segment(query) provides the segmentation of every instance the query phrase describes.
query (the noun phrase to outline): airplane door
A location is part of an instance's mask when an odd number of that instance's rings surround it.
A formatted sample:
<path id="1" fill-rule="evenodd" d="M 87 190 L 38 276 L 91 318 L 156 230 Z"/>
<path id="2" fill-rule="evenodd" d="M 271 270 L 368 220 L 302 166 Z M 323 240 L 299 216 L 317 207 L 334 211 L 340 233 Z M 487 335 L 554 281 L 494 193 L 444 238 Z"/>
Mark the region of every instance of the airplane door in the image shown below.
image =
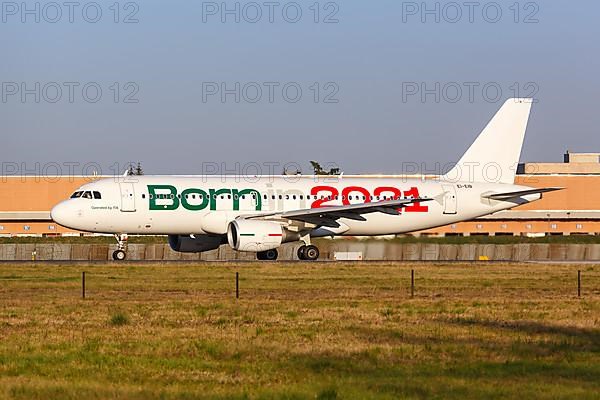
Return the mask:
<path id="1" fill-rule="evenodd" d="M 452 185 L 442 185 L 442 189 L 444 190 L 444 200 L 443 205 L 444 209 L 443 214 L 457 214 L 457 201 L 456 188 Z"/>
<path id="2" fill-rule="evenodd" d="M 120 183 L 121 201 L 121 212 L 136 212 L 135 201 L 135 192 L 133 183 Z"/>

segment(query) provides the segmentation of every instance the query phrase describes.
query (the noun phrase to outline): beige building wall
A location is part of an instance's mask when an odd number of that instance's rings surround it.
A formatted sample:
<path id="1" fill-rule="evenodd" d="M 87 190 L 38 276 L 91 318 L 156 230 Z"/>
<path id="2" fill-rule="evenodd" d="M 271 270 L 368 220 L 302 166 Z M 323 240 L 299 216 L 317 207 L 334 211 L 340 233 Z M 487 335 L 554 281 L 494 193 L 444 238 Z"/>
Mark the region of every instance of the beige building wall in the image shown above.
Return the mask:
<path id="1" fill-rule="evenodd" d="M 545 194 L 542 200 L 522 206 L 506 212 L 474 221 L 455 224 L 422 232 L 430 235 L 447 234 L 555 234 L 600 233 L 600 164 L 589 166 L 590 174 L 579 174 L 567 169 L 570 174 L 550 174 L 546 172 L 559 170 L 558 166 L 562 167 L 571 165 L 579 172 L 579 164 L 554 164 L 554 168 L 549 167 L 550 164 L 543 164 L 544 174 L 517 175 L 516 184 L 537 187 L 564 187 L 565 190 Z M 53 223 L 49 218 L 49 211 L 54 205 L 70 196 L 79 186 L 98 178 L 84 177 L 64 177 L 60 178 L 20 177 L 0 177 L 0 235 L 46 235 L 74 233 Z"/>

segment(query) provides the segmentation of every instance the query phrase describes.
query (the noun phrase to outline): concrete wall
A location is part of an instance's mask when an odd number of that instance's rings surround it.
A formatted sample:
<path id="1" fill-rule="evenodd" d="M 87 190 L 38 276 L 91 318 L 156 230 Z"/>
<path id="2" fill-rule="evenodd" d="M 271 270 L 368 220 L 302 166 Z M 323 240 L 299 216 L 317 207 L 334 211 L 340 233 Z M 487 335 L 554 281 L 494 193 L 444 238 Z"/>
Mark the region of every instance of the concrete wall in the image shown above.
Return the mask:
<path id="1" fill-rule="evenodd" d="M 509 245 L 479 244 L 458 244 L 412 243 L 406 244 L 382 241 L 364 241 L 335 240 L 319 242 L 322 260 L 333 259 L 335 252 L 362 252 L 364 260 L 441 261 L 476 261 L 482 259 L 501 261 L 600 261 L 600 244 L 515 244 Z M 40 261 L 48 260 L 101 261 L 111 260 L 115 245 L 99 244 L 0 244 L 0 261 L 25 261 L 34 259 Z M 174 251 L 166 244 L 129 244 L 128 260 L 147 260 L 152 261 L 175 260 L 202 261 L 229 260 L 255 260 L 254 253 L 238 253 L 225 245 L 216 250 L 203 253 L 179 253 Z M 296 259 L 297 244 L 286 244 L 279 249 L 280 259 L 287 260 Z"/>

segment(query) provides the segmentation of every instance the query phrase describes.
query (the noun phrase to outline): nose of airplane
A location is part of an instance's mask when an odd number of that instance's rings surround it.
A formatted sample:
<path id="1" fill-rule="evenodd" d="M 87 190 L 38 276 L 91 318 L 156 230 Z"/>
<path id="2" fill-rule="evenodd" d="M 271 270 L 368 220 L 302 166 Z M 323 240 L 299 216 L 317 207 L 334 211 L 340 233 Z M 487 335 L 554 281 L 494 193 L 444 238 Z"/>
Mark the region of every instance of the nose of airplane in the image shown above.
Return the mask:
<path id="1" fill-rule="evenodd" d="M 50 215 L 51 215 L 52 220 L 62 226 L 69 227 L 69 220 L 72 219 L 70 215 L 69 208 L 67 201 L 63 201 L 52 208 Z"/>

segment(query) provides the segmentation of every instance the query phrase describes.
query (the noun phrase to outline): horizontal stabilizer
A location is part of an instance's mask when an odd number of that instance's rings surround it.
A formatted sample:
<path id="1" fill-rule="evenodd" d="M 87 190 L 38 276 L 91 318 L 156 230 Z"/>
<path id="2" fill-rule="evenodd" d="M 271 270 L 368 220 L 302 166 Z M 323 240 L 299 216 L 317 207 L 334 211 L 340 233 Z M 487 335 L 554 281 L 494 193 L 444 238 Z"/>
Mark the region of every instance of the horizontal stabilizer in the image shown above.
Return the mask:
<path id="1" fill-rule="evenodd" d="M 548 188 L 538 188 L 520 191 L 501 193 L 496 193 L 492 194 L 484 195 L 482 197 L 494 200 L 500 200 L 498 201 L 506 200 L 534 194 L 540 194 L 565 189 L 561 187 L 550 187 Z"/>

